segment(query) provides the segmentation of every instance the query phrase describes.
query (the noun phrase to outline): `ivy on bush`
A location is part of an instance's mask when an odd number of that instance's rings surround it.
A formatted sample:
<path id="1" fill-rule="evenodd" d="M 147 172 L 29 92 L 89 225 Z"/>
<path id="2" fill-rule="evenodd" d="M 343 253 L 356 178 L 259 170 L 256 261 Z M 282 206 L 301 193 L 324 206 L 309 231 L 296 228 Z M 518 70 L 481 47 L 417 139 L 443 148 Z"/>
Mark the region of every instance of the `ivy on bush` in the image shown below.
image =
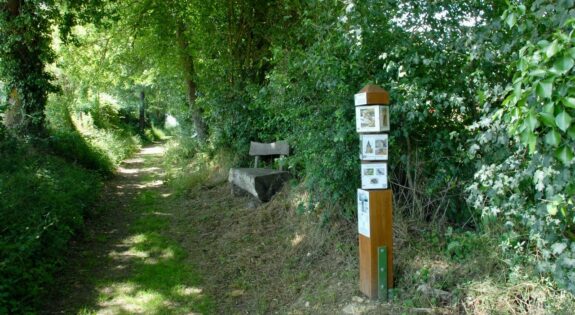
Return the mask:
<path id="1" fill-rule="evenodd" d="M 502 217 L 508 230 L 502 247 L 520 255 L 526 261 L 535 264 L 540 272 L 553 275 L 557 283 L 575 293 L 575 184 L 571 181 L 575 173 L 573 165 L 575 138 L 575 128 L 572 124 L 572 118 L 575 114 L 575 82 L 573 78 L 573 69 L 575 57 L 575 43 L 574 20 L 559 12 L 568 12 L 574 4 L 568 1 L 551 4 L 539 0 L 528 7 L 523 4 L 512 5 L 502 18 L 510 29 L 515 30 L 515 35 L 526 40 L 523 47 L 518 50 L 517 59 L 511 69 L 515 74 L 509 86 L 501 95 L 505 97 L 499 109 L 488 113 L 471 128 L 484 130 L 470 150 L 473 156 L 478 153 L 487 155 L 498 150 L 506 152 L 500 160 L 482 164 L 475 176 L 477 182 L 469 187 L 469 200 L 476 208 L 482 209 L 485 219 L 498 216 Z"/>

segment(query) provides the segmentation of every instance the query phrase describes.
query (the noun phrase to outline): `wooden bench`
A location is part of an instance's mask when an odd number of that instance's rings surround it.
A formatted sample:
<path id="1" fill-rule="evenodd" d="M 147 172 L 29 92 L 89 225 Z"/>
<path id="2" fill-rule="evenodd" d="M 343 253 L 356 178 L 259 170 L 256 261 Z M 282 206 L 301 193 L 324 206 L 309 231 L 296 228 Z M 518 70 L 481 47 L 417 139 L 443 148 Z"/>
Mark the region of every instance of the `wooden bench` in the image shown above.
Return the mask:
<path id="1" fill-rule="evenodd" d="M 251 142 L 249 153 L 250 156 L 255 156 L 255 168 L 230 168 L 228 180 L 231 185 L 233 194 L 238 195 L 242 190 L 252 195 L 262 202 L 266 202 L 270 200 L 272 196 L 280 190 L 285 182 L 290 178 L 289 172 L 283 171 L 283 158 L 289 154 L 289 145 L 285 140 L 272 143 L 265 143 Z M 258 168 L 260 156 L 271 156 L 276 155 L 281 156 L 280 163 L 280 169 L 278 170 L 263 168 Z"/>

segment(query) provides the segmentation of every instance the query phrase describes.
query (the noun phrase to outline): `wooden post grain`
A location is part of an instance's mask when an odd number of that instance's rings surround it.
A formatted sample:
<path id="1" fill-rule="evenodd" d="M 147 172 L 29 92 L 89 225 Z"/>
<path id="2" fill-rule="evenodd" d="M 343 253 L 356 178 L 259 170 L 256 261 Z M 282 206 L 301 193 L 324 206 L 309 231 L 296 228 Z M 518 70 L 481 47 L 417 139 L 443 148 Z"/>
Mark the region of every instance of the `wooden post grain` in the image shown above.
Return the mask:
<path id="1" fill-rule="evenodd" d="M 387 264 L 388 268 L 387 283 L 387 288 L 393 288 L 393 235 L 392 224 L 393 220 L 392 197 L 392 192 L 389 188 L 385 190 L 373 190 L 369 191 L 370 227 L 370 238 L 359 233 L 360 267 L 360 290 L 367 296 L 375 300 L 378 296 L 378 248 L 382 246 L 387 246 Z"/>

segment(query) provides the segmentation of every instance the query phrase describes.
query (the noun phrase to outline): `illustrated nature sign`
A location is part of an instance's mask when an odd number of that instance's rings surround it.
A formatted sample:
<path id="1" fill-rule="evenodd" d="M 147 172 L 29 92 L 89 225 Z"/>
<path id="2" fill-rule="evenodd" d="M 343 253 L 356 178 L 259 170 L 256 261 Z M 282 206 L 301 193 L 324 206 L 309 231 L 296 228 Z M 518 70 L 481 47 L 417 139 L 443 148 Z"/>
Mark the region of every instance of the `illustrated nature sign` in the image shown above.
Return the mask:
<path id="1" fill-rule="evenodd" d="M 375 106 L 360 106 L 356 107 L 356 128 L 357 132 L 374 132 L 389 131 L 389 106 L 373 105 Z"/>
<path id="2" fill-rule="evenodd" d="M 358 215 L 358 229 L 359 233 L 367 237 L 370 237 L 370 220 L 369 197 L 369 192 L 361 189 L 357 189 Z"/>
<path id="3" fill-rule="evenodd" d="M 375 161 L 388 159 L 388 134 L 375 134 L 371 135 L 367 134 L 362 134 L 364 135 L 360 135 L 360 142 L 361 146 L 360 159 L 366 161 L 375 160 Z"/>
<path id="4" fill-rule="evenodd" d="M 387 163 L 365 163 L 361 165 L 361 189 L 388 189 L 387 174 Z"/>

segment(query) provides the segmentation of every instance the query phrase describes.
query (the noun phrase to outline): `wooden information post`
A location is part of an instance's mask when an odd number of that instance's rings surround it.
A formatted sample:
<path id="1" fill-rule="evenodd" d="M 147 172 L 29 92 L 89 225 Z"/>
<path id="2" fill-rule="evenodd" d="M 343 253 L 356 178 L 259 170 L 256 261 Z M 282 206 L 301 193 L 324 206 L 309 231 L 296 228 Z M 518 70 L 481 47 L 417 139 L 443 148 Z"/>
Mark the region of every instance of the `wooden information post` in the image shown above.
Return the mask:
<path id="1" fill-rule="evenodd" d="M 389 188 L 387 160 L 388 160 L 388 132 L 390 127 L 389 118 L 389 93 L 380 87 L 371 84 L 364 87 L 359 93 L 355 94 L 356 122 L 356 130 L 360 134 L 361 186 L 357 193 L 358 212 L 360 286 L 361 292 L 373 299 L 378 298 L 387 300 L 388 292 L 393 286 L 393 228 L 392 192 Z"/>

